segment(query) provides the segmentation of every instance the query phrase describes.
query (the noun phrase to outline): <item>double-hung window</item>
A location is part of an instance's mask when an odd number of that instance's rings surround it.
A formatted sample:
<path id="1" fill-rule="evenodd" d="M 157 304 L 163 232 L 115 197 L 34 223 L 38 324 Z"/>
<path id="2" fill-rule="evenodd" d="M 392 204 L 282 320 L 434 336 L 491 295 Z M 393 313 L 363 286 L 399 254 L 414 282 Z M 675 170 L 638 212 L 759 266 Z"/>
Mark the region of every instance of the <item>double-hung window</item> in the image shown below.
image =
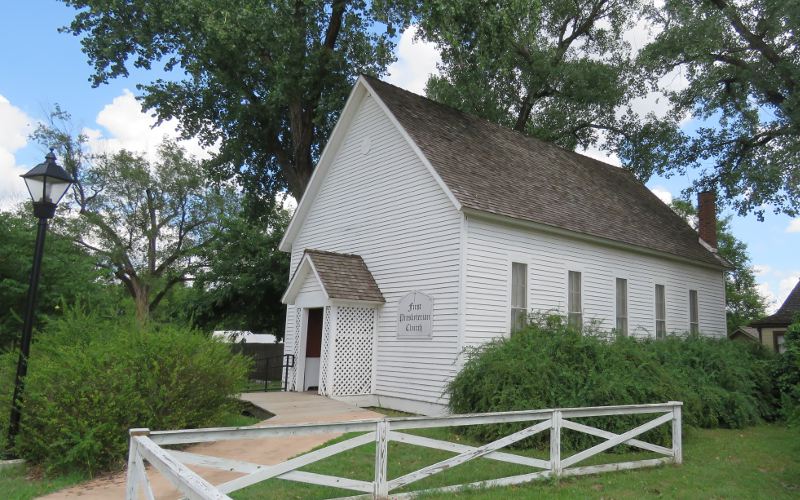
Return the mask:
<path id="1" fill-rule="evenodd" d="M 774 351 L 779 354 L 782 354 L 786 352 L 785 336 L 786 332 L 784 331 L 774 331 L 773 334 Z"/>
<path id="2" fill-rule="evenodd" d="M 527 265 L 522 263 L 513 262 L 511 272 L 511 305 L 510 314 L 511 332 L 513 333 L 522 329 L 526 326 L 527 320 Z"/>
<path id="3" fill-rule="evenodd" d="M 665 286 L 660 284 L 655 284 L 655 308 L 656 338 L 660 339 L 666 337 L 666 316 L 665 293 Z"/>
<path id="4" fill-rule="evenodd" d="M 616 330 L 618 334 L 626 336 L 628 335 L 628 315 L 627 292 L 627 279 L 621 278 L 616 278 Z"/>
<path id="5" fill-rule="evenodd" d="M 578 329 L 582 328 L 582 307 L 581 284 L 581 273 L 576 271 L 568 271 L 568 324 L 573 327 Z"/>
<path id="6" fill-rule="evenodd" d="M 689 290 L 689 314 L 690 318 L 689 323 L 690 329 L 690 333 L 695 334 L 699 334 L 699 323 L 698 300 L 698 294 L 697 290 Z"/>

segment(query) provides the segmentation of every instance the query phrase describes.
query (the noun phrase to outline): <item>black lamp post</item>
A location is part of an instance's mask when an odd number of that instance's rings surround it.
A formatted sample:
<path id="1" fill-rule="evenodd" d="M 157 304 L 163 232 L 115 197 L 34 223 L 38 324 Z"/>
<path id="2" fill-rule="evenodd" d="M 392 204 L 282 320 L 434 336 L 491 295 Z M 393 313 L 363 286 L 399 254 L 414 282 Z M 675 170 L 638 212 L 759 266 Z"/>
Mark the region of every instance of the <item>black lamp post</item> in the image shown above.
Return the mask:
<path id="1" fill-rule="evenodd" d="M 74 181 L 70 175 L 60 166 L 56 163 L 56 157 L 51 148 L 44 161 L 22 176 L 25 182 L 33 202 L 33 213 L 39 220 L 33 263 L 31 271 L 20 349 L 15 381 L 15 386 L 10 419 L 7 448 L 11 450 L 19 430 L 22 397 L 32 334 L 35 304 L 45 238 L 49 219 L 53 218 L 58 203 Z"/>

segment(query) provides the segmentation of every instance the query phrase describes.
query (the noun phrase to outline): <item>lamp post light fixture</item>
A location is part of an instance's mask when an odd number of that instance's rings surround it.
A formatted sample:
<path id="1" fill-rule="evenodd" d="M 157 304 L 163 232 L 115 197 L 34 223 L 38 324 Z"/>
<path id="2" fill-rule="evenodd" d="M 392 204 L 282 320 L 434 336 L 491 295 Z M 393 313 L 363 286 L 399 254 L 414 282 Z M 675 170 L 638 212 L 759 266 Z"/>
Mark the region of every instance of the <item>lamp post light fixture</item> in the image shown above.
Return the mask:
<path id="1" fill-rule="evenodd" d="M 64 169 L 56 163 L 56 158 L 52 148 L 43 162 L 21 176 L 25 182 L 33 202 L 33 213 L 39 220 L 33 262 L 31 271 L 17 368 L 8 435 L 7 447 L 9 451 L 13 449 L 15 438 L 19 431 L 21 412 L 21 405 L 31 341 L 37 290 L 40 273 L 44 242 L 49 220 L 54 217 L 57 204 L 74 181 Z"/>

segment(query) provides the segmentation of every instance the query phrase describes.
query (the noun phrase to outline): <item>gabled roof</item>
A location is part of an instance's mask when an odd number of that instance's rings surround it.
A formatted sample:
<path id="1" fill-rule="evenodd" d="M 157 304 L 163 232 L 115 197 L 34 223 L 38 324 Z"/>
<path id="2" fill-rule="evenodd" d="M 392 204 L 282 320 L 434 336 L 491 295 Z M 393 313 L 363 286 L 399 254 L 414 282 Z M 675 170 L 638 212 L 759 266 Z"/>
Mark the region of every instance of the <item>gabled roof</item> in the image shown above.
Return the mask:
<path id="1" fill-rule="evenodd" d="M 794 317 L 800 313 L 800 279 L 782 305 L 775 313 L 762 319 L 751 322 L 750 325 L 755 327 L 776 326 L 787 326 L 792 323 Z"/>
<path id="2" fill-rule="evenodd" d="M 464 209 L 499 215 L 654 250 L 721 267 L 725 265 L 717 256 L 702 245 L 695 231 L 628 171 L 579 154 L 467 114 L 373 78 L 362 77 L 410 136 Z"/>
<path id="3" fill-rule="evenodd" d="M 748 340 L 758 342 L 759 340 L 758 329 L 748 326 L 740 326 L 735 330 L 728 335 L 728 338 L 733 339 L 741 337 Z"/>
<path id="4" fill-rule="evenodd" d="M 361 257 L 357 255 L 338 253 L 307 249 L 290 282 L 282 299 L 282 303 L 293 303 L 306 277 L 311 273 L 316 278 L 328 299 L 359 302 L 384 303 L 385 300 L 374 278 Z"/>
<path id="5" fill-rule="evenodd" d="M 632 247 L 720 268 L 727 267 L 727 263 L 701 243 L 697 233 L 628 171 L 553 145 L 467 114 L 363 74 L 355 85 L 279 246 L 282 251 L 288 252 L 306 217 L 361 102 L 367 94 L 372 95 L 431 174 L 457 210 L 503 218 L 581 237 L 601 240 L 611 244 Z"/>

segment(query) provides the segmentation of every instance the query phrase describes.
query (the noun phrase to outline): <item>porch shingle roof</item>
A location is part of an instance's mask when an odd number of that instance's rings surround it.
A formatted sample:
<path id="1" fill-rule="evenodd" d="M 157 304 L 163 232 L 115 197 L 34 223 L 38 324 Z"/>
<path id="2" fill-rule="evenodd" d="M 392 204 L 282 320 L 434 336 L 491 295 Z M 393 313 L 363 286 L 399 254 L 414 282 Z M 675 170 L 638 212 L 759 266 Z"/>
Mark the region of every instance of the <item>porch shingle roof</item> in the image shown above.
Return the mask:
<path id="1" fill-rule="evenodd" d="M 305 253 L 310 259 L 329 298 L 333 299 L 344 300 L 378 302 L 383 303 L 385 300 L 378 285 L 360 255 L 346 254 L 310 249 L 306 249 Z"/>

